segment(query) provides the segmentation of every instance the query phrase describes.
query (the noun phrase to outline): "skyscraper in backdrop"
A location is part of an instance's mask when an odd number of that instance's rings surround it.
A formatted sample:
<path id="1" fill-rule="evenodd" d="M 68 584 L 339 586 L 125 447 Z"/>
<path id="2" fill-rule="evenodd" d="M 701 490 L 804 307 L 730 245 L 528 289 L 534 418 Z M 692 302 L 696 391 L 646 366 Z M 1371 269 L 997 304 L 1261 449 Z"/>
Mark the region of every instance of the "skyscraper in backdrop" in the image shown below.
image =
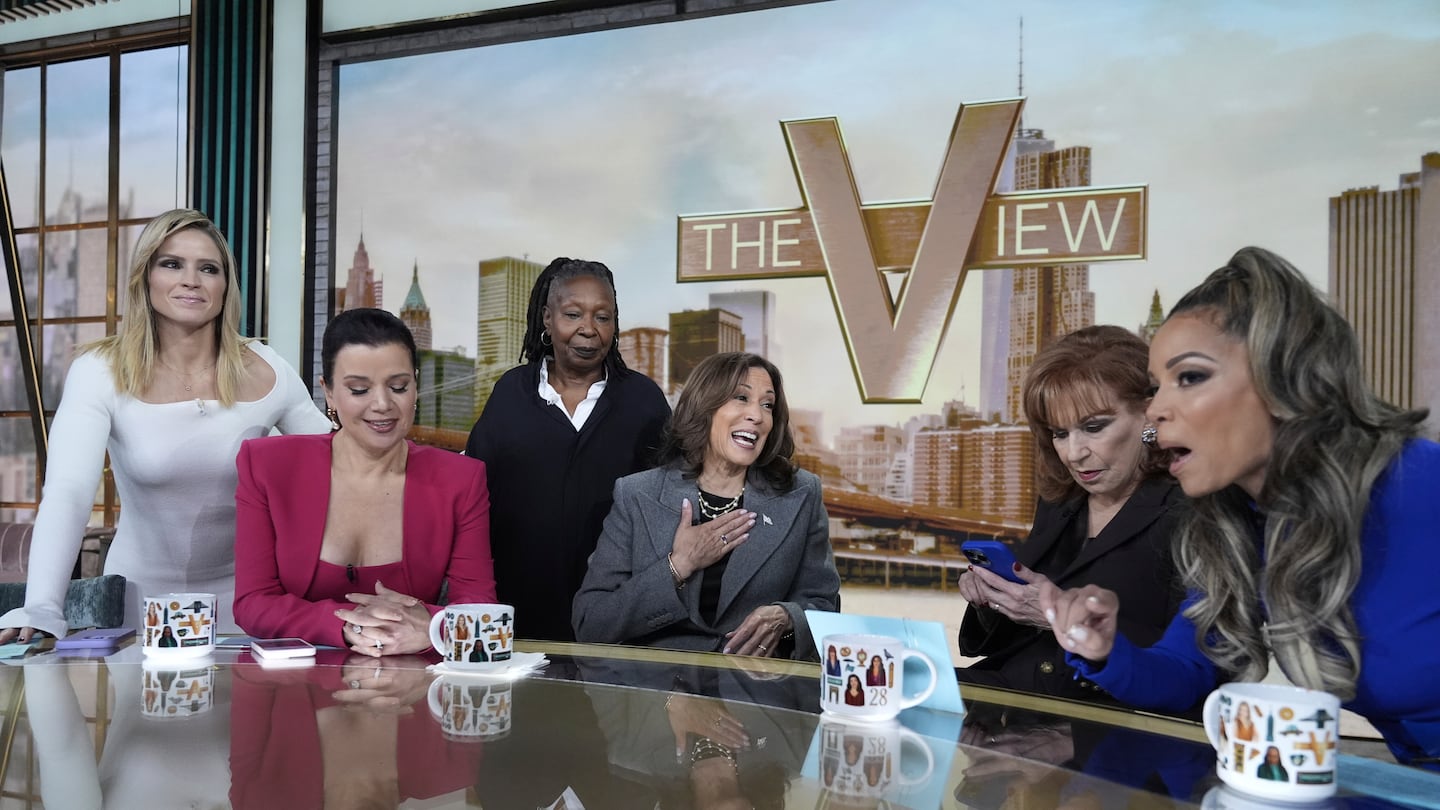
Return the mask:
<path id="1" fill-rule="evenodd" d="M 1382 191 L 1376 186 L 1348 190 L 1330 199 L 1329 290 L 1333 303 L 1351 324 L 1359 339 L 1366 379 L 1381 398 L 1405 408 L 1429 407 L 1432 427 L 1440 423 L 1440 324 L 1435 317 L 1440 311 L 1440 151 L 1422 155 L 1420 171 L 1401 175 L 1396 190 Z"/>
<path id="2" fill-rule="evenodd" d="M 479 261 L 478 266 L 479 277 L 477 313 L 477 331 L 475 369 L 475 415 L 482 411 L 497 380 L 509 369 L 519 364 L 525 331 L 528 303 L 532 288 L 544 268 L 541 264 L 516 257 L 500 257 Z"/>
<path id="3" fill-rule="evenodd" d="M 1056 338 L 1094 323 L 1094 295 L 1089 289 L 1089 264 L 1073 264 L 1012 269 L 1007 363 L 1007 390 L 1002 422 L 1017 423 L 1024 421 L 1021 393 L 1025 374 L 1037 353 Z M 1089 147 L 1075 146 L 1057 149 L 1041 130 L 1021 130 L 1017 136 L 1014 179 L 1016 191 L 1078 187 L 1091 183 L 1091 155 Z"/>

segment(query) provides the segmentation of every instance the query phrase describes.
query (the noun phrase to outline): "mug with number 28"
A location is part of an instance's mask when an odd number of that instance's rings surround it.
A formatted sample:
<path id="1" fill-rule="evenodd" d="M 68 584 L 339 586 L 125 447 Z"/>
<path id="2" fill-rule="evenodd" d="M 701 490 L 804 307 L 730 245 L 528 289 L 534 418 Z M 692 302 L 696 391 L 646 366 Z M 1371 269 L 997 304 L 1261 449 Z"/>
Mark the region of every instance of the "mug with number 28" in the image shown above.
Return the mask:
<path id="1" fill-rule="evenodd" d="M 896 638 L 877 635 L 844 634 L 823 637 L 820 647 L 822 660 L 821 707 L 825 712 L 859 720 L 881 721 L 893 718 L 903 710 L 919 704 L 930 696 L 937 683 L 935 664 L 922 652 L 907 648 Z M 929 672 L 925 686 L 913 694 L 905 694 L 905 661 L 919 661 Z"/>

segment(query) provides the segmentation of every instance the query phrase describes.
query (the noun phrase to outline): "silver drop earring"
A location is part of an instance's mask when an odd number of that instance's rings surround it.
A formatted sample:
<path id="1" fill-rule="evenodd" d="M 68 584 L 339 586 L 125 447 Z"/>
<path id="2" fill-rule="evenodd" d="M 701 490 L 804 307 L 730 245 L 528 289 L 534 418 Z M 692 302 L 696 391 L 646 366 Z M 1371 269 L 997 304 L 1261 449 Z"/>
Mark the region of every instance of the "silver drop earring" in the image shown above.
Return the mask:
<path id="1" fill-rule="evenodd" d="M 1155 425 L 1151 423 L 1146 423 L 1141 434 L 1141 442 L 1148 447 L 1156 447 L 1158 440 L 1158 431 Z"/>

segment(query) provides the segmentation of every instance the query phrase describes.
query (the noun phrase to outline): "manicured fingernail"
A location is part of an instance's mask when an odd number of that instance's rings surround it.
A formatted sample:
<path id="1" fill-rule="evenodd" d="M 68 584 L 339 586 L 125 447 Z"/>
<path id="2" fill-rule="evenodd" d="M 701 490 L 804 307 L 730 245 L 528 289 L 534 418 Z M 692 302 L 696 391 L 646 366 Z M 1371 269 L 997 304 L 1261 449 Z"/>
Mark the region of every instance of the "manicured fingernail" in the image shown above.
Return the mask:
<path id="1" fill-rule="evenodd" d="M 1014 562 L 1012 566 L 1013 571 L 1017 573 L 1021 571 L 1021 566 L 1018 562 Z"/>
<path id="2" fill-rule="evenodd" d="M 1072 625 L 1067 632 L 1067 636 L 1078 642 L 1083 642 L 1087 640 L 1089 636 L 1088 630 L 1078 625 Z"/>
<path id="3" fill-rule="evenodd" d="M 1047 620 L 1053 622 L 1056 616 L 1054 609 L 1047 609 L 1043 612 Z"/>

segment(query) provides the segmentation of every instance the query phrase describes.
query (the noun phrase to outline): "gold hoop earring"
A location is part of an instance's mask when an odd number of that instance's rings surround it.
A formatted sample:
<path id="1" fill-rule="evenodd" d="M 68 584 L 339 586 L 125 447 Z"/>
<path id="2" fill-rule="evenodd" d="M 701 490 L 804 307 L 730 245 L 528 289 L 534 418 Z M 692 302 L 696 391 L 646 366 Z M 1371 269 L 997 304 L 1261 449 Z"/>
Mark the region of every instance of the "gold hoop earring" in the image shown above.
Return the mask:
<path id="1" fill-rule="evenodd" d="M 328 407 L 327 405 L 326 415 L 331 424 L 332 433 L 341 429 L 341 425 L 338 419 L 338 414 L 333 407 Z"/>

